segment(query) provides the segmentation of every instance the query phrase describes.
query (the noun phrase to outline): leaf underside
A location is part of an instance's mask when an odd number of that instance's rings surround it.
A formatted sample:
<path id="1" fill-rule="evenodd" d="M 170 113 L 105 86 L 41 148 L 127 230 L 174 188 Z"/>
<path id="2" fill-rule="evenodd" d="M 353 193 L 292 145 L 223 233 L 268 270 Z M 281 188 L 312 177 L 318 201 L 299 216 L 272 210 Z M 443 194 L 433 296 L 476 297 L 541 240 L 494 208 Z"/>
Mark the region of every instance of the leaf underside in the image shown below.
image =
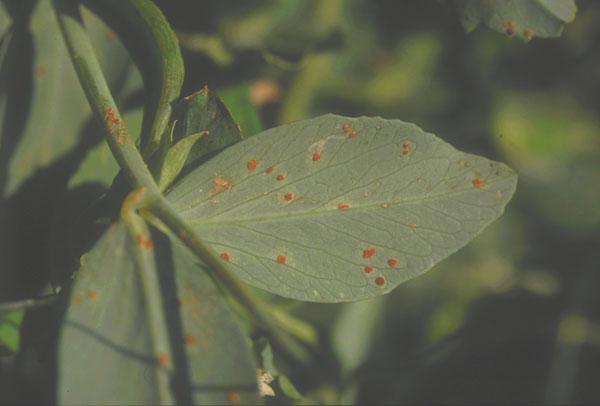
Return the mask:
<path id="1" fill-rule="evenodd" d="M 82 258 L 82 264 L 71 293 L 71 302 L 64 319 L 58 346 L 59 362 L 58 404 L 161 404 L 157 388 L 158 356 L 152 353 L 151 337 L 147 322 L 148 318 L 138 273 L 134 267 L 132 249 L 126 228 L 121 223 L 110 227 L 92 250 Z M 205 404 L 225 404 L 231 392 L 244 401 L 253 403 L 257 402 L 255 368 L 251 353 L 220 292 L 205 272 L 199 270 L 196 261 L 186 249 L 176 244 L 171 244 L 171 255 L 159 255 L 158 269 L 163 276 L 175 272 L 177 298 L 166 296 L 167 314 L 171 321 L 168 327 L 178 349 L 174 350 L 175 373 L 172 378 L 172 386 L 178 400 L 184 396 L 184 403 Z"/>
<path id="2" fill-rule="evenodd" d="M 173 187 L 167 197 L 183 219 L 189 222 L 200 238 L 225 258 L 224 263 L 245 282 L 279 295 L 307 301 L 332 302 L 360 300 L 386 293 L 401 283 L 430 269 L 433 265 L 465 245 L 501 214 L 516 189 L 517 175 L 506 165 L 456 150 L 452 146 L 412 124 L 378 118 L 346 118 L 332 114 L 271 129 L 232 146 L 192 172 Z"/>

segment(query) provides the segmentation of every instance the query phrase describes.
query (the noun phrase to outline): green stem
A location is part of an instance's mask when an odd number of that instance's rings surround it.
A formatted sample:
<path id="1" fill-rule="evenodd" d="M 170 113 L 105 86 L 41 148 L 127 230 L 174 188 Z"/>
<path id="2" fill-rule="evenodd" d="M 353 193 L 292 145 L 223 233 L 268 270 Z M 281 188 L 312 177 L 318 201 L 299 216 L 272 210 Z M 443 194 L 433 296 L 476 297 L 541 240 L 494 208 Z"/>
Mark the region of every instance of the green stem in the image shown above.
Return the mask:
<path id="1" fill-rule="evenodd" d="M 157 363 L 155 371 L 157 375 L 157 389 L 161 403 L 168 404 L 174 403 L 169 384 L 169 376 L 173 369 L 172 359 L 173 360 L 166 320 L 165 310 L 162 303 L 162 294 L 155 261 L 152 239 L 148 228 L 144 220 L 137 214 L 137 210 L 145 205 L 146 201 L 145 187 L 143 187 L 127 195 L 121 209 L 121 218 L 127 227 L 133 242 L 133 249 L 136 266 L 143 289 L 148 324 L 150 332 L 150 340 Z"/>

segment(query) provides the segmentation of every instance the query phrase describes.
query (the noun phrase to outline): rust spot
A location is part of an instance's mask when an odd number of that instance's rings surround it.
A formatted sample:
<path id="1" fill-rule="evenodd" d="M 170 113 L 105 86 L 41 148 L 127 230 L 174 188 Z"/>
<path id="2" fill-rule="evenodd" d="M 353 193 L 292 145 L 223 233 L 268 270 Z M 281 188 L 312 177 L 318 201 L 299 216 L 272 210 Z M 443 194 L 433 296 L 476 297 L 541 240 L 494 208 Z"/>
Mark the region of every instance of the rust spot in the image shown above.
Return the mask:
<path id="1" fill-rule="evenodd" d="M 531 40 L 534 34 L 534 31 L 531 29 L 526 29 L 523 31 L 523 35 L 527 40 Z"/>
<path id="2" fill-rule="evenodd" d="M 217 176 L 213 179 L 214 187 L 209 192 L 209 196 L 213 196 L 215 195 L 231 189 L 233 186 L 232 182 L 228 180 L 222 176 Z"/>
<path id="3" fill-rule="evenodd" d="M 144 248 L 149 249 L 149 250 L 153 248 L 153 241 L 150 239 L 148 239 L 144 241 Z"/>
<path id="4" fill-rule="evenodd" d="M 476 187 L 478 188 L 482 188 L 485 187 L 485 181 L 479 178 L 476 178 L 472 180 L 472 184 Z"/>
<path id="5" fill-rule="evenodd" d="M 137 245 L 142 246 L 144 243 L 144 238 L 142 234 L 136 234 L 136 241 Z"/>
<path id="6" fill-rule="evenodd" d="M 186 345 L 191 346 L 193 346 L 196 342 L 196 338 L 192 335 L 186 335 L 185 337 L 185 341 Z"/>
<path id="7" fill-rule="evenodd" d="M 228 262 L 230 261 L 230 257 L 229 253 L 225 252 L 224 252 L 220 254 L 221 259 L 226 262 Z"/>
<path id="8" fill-rule="evenodd" d="M 385 283 L 385 279 L 382 277 L 377 277 L 375 280 L 375 284 L 378 286 L 383 286 Z"/>
<path id="9" fill-rule="evenodd" d="M 265 173 L 269 174 L 273 172 L 274 171 L 274 167 L 272 166 L 268 167 L 265 171 Z"/>
<path id="10" fill-rule="evenodd" d="M 231 403 L 239 403 L 240 401 L 240 396 L 239 392 L 235 391 L 229 391 L 227 394 L 227 401 Z"/>
<path id="11" fill-rule="evenodd" d="M 116 137 L 116 141 L 118 145 L 123 145 L 125 141 L 126 137 L 126 131 L 123 127 L 123 120 L 119 117 L 117 112 L 110 107 L 108 107 L 105 114 L 105 123 L 109 130 L 112 135 L 113 133 Z"/>
<path id="12" fill-rule="evenodd" d="M 169 362 L 169 358 L 167 354 L 165 353 L 160 353 L 158 357 L 158 361 L 161 366 L 167 366 Z"/>
<path id="13" fill-rule="evenodd" d="M 321 156 L 320 152 L 316 151 L 317 152 L 314 152 L 312 156 L 312 160 L 316 162 L 316 161 L 320 161 L 321 157 Z"/>
<path id="14" fill-rule="evenodd" d="M 359 134 L 358 131 L 354 130 L 352 130 L 349 135 L 350 138 L 357 136 Z"/>
<path id="15" fill-rule="evenodd" d="M 258 165 L 256 160 L 252 159 L 247 162 L 247 166 L 248 170 L 252 171 L 256 169 Z"/>
<path id="16" fill-rule="evenodd" d="M 338 209 L 343 210 L 349 209 L 350 208 L 349 204 L 345 203 L 339 203 L 338 205 Z"/>
<path id="17" fill-rule="evenodd" d="M 280 173 L 276 178 L 278 181 L 282 181 L 285 180 L 286 177 L 284 173 Z"/>
<path id="18" fill-rule="evenodd" d="M 368 274 L 371 274 L 369 273 L 373 272 L 374 268 L 371 266 L 367 266 L 365 267 L 364 268 L 364 272 Z"/>
<path id="19" fill-rule="evenodd" d="M 343 131 L 347 136 L 350 135 L 353 130 L 350 124 L 345 123 L 344 125 L 343 123 L 341 127 Z"/>
<path id="20" fill-rule="evenodd" d="M 368 259 L 372 258 L 375 254 L 376 253 L 376 249 L 374 248 L 368 248 L 363 251 L 363 258 Z"/>
<path id="21" fill-rule="evenodd" d="M 87 295 L 88 299 L 92 301 L 96 299 L 97 299 L 98 295 L 97 292 L 96 292 L 92 290 L 88 290 Z"/>
<path id="22" fill-rule="evenodd" d="M 404 142 L 402 146 L 403 150 L 402 153 L 404 155 L 408 155 L 411 151 L 411 144 L 408 142 Z"/>
<path id="23" fill-rule="evenodd" d="M 387 260 L 388 265 L 392 268 L 395 268 L 397 266 L 398 262 L 399 261 L 395 258 L 391 258 Z"/>
<path id="24" fill-rule="evenodd" d="M 505 33 L 510 37 L 512 37 L 516 32 L 516 24 L 512 21 L 509 20 L 509 21 L 504 22 L 503 27 Z"/>
<path id="25" fill-rule="evenodd" d="M 35 73 L 37 78 L 41 78 L 46 75 L 46 74 L 48 70 L 48 66 L 46 64 L 40 63 L 42 64 L 38 64 L 36 68 L 36 73 Z"/>
<path id="26" fill-rule="evenodd" d="M 283 264 L 281 265 L 286 264 L 286 256 L 282 255 L 279 255 L 277 258 L 277 263 L 281 264 Z"/>
<path id="27" fill-rule="evenodd" d="M 291 192 L 287 192 L 286 194 L 285 192 L 284 199 L 287 201 L 292 201 L 294 198 L 294 194 Z"/>

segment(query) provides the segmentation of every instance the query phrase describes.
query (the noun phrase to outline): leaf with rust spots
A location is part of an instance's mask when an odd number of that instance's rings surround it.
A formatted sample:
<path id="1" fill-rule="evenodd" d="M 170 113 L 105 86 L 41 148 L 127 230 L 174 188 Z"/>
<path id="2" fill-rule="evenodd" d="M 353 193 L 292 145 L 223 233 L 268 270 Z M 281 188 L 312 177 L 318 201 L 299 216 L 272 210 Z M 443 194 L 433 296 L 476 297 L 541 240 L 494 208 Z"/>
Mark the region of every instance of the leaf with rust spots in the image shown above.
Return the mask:
<path id="1" fill-rule="evenodd" d="M 164 328 L 169 331 L 173 350 L 172 364 L 176 368 L 186 368 L 186 373 L 174 373 L 174 386 L 179 392 L 170 394 L 170 399 L 161 398 L 157 388 L 158 375 L 164 370 L 157 365 L 171 361 L 163 355 L 153 353 L 148 314 L 141 282 L 134 264 L 132 247 L 135 243 L 122 224 L 113 224 L 85 257 L 85 267 L 78 272 L 72 290 L 71 299 L 61 327 L 58 344 L 59 373 L 58 390 L 58 404 L 154 404 L 173 403 L 173 399 L 187 399 L 184 404 L 223 404 L 230 390 L 236 390 L 245 404 L 257 404 L 256 366 L 250 350 L 222 295 L 206 272 L 185 247 L 170 242 L 166 237 L 155 238 L 158 271 L 162 275 L 175 275 L 175 280 L 163 279 L 167 320 Z"/>
<path id="2" fill-rule="evenodd" d="M 527 41 L 534 37 L 544 38 L 560 36 L 566 23 L 574 20 L 577 8 L 574 0 L 505 0 L 499 1 L 461 0 L 456 3 L 459 11 L 462 24 L 466 32 L 471 32 L 481 24 L 484 24 L 490 28 L 511 37 L 517 36 Z"/>
<path id="3" fill-rule="evenodd" d="M 380 295 L 432 268 L 435 264 L 465 245 L 501 214 L 516 189 L 517 174 L 504 164 L 459 151 L 443 141 L 412 124 L 378 118 L 349 118 L 327 115 L 268 130 L 228 148 L 185 177 L 167 194 L 167 198 L 182 217 L 216 253 L 227 252 L 231 259 L 223 264 L 247 283 L 280 295 L 302 300 L 326 302 L 354 301 Z M 215 172 L 235 185 L 214 204 L 211 198 L 215 185 Z M 277 171 L 249 171 L 246 164 L 251 158 L 268 168 L 275 167 Z M 320 147 L 320 160 L 316 163 L 312 158 L 316 146 Z M 360 135 L 354 137 L 347 136 L 354 131 Z M 373 272 L 364 272 L 366 266 Z"/>

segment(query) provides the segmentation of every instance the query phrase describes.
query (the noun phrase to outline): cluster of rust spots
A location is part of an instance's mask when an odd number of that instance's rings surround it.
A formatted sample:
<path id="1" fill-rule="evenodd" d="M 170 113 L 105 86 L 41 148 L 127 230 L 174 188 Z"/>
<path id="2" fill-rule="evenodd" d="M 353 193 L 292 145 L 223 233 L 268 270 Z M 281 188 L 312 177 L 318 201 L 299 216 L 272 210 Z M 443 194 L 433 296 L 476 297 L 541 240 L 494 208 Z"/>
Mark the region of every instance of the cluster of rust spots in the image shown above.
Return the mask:
<path id="1" fill-rule="evenodd" d="M 507 20 L 509 21 L 504 22 L 503 27 L 504 32 L 510 37 L 511 37 L 515 34 L 517 30 L 516 25 L 513 21 Z"/>
<path id="2" fill-rule="evenodd" d="M 381 287 L 382 286 L 385 284 L 385 278 L 380 276 L 375 279 L 375 283 L 376 285 Z"/>
<path id="3" fill-rule="evenodd" d="M 372 273 L 374 269 L 372 266 L 365 266 L 364 268 L 364 272 L 368 274 Z"/>
<path id="4" fill-rule="evenodd" d="M 486 186 L 485 181 L 480 178 L 476 178 L 472 180 L 473 187 L 474 186 L 478 188 L 482 188 Z"/>
<path id="5" fill-rule="evenodd" d="M 365 259 L 369 259 L 375 256 L 376 252 L 376 249 L 371 247 L 364 250 L 363 251 L 363 258 Z"/>
<path id="6" fill-rule="evenodd" d="M 213 180 L 214 187 L 209 192 L 209 196 L 213 196 L 223 192 L 226 191 L 230 190 L 233 186 L 232 181 L 228 180 L 222 176 L 216 176 Z"/>
<path id="7" fill-rule="evenodd" d="M 257 168 L 258 164 L 256 160 L 252 159 L 247 162 L 247 167 L 249 171 L 253 171 Z"/>
<path id="8" fill-rule="evenodd" d="M 316 161 L 314 162 L 320 161 L 321 157 L 321 153 L 317 151 L 315 151 L 312 156 L 312 161 Z"/>
<path id="9" fill-rule="evenodd" d="M 288 202 L 293 200 L 295 196 L 294 197 L 294 193 L 290 192 L 286 192 L 288 193 L 285 193 L 284 198 Z"/>
<path id="10" fill-rule="evenodd" d="M 231 403 L 235 403 L 235 404 L 239 403 L 241 398 L 239 392 L 235 391 L 229 391 L 227 394 L 227 401 Z"/>
<path id="11" fill-rule="evenodd" d="M 191 346 L 195 345 L 196 341 L 196 338 L 192 335 L 186 335 L 184 339 L 185 339 L 185 341 L 186 345 Z"/>
<path id="12" fill-rule="evenodd" d="M 158 362 L 162 367 L 167 366 L 169 362 L 169 358 L 167 354 L 165 353 L 160 353 L 158 356 Z"/>
<path id="13" fill-rule="evenodd" d="M 338 205 L 338 209 L 342 210 L 346 210 L 350 208 L 349 204 L 347 203 L 339 203 Z"/>
<path id="14" fill-rule="evenodd" d="M 110 107 L 106 108 L 105 121 L 108 128 L 111 133 L 116 135 L 116 140 L 118 145 L 123 145 L 125 141 L 126 137 L 126 132 L 123 126 L 123 120 L 119 117 L 117 112 Z"/>
<path id="15" fill-rule="evenodd" d="M 228 262 L 230 261 L 230 257 L 229 253 L 225 252 L 224 252 L 220 254 L 220 257 L 223 261 Z"/>
<path id="16" fill-rule="evenodd" d="M 359 134 L 358 131 L 357 131 L 353 129 L 352 128 L 350 124 L 344 123 L 346 124 L 342 124 L 342 129 L 345 135 L 349 137 L 350 138 L 357 136 Z"/>
<path id="17" fill-rule="evenodd" d="M 35 74 L 38 79 L 40 79 L 45 76 L 48 70 L 48 66 L 45 64 L 41 63 L 37 65 L 36 69 Z"/>
<path id="18" fill-rule="evenodd" d="M 274 168 L 275 167 L 272 166 L 268 167 L 265 171 L 265 173 L 270 174 L 274 171 Z"/>
<path id="19" fill-rule="evenodd" d="M 402 154 L 406 156 L 407 155 L 411 152 L 411 143 L 409 142 L 404 142 L 402 146 L 403 150 L 402 149 Z"/>
<path id="20" fill-rule="evenodd" d="M 278 264 L 282 264 L 282 265 L 286 264 L 287 259 L 286 256 L 282 255 L 279 255 L 277 258 L 277 262 Z"/>
<path id="21" fill-rule="evenodd" d="M 281 173 L 277 175 L 277 178 L 276 176 L 277 181 L 281 181 L 285 180 L 286 177 L 284 173 Z"/>
<path id="22" fill-rule="evenodd" d="M 137 234 L 136 237 L 136 242 L 138 246 L 148 249 L 152 249 L 153 247 L 153 241 L 150 239 L 145 239 L 143 235 L 141 234 Z"/>

